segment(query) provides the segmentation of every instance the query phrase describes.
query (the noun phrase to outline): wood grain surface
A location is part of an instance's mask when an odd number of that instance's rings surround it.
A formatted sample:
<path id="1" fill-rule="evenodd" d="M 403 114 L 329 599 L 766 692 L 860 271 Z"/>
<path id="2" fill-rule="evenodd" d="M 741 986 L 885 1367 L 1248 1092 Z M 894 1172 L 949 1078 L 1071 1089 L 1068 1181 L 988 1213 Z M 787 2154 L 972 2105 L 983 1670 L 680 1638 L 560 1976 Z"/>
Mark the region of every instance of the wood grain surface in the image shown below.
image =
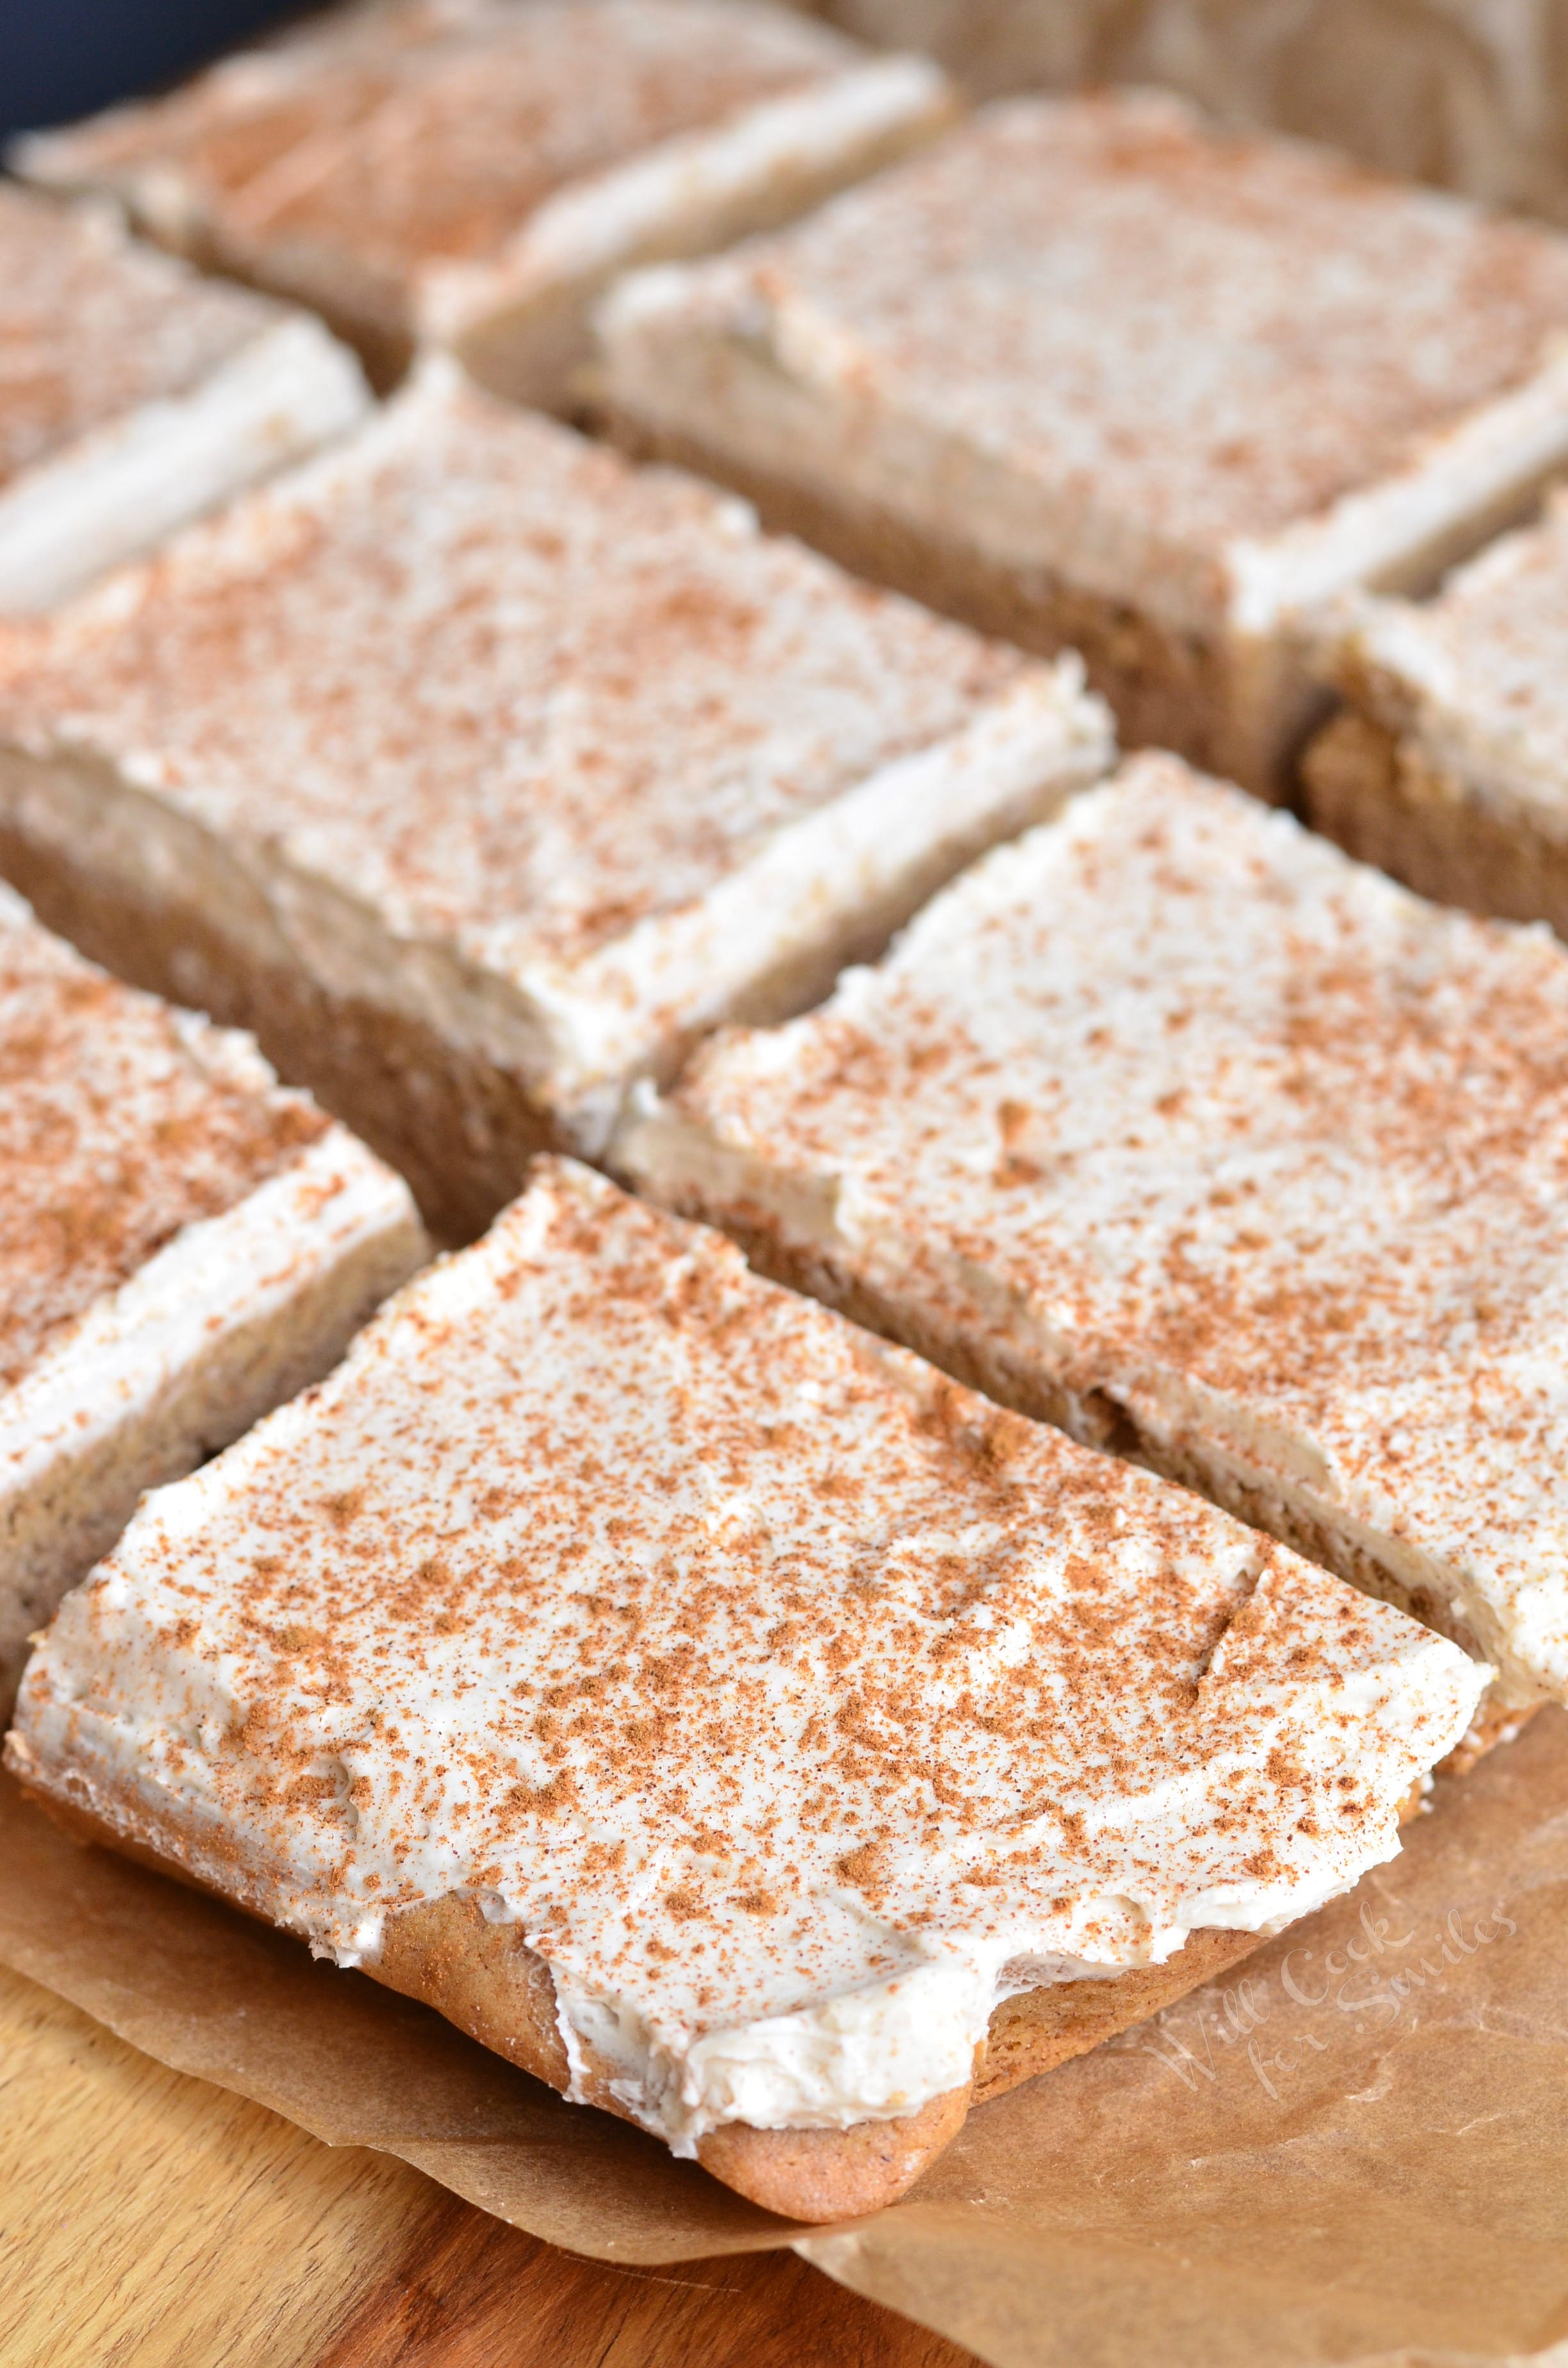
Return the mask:
<path id="1" fill-rule="evenodd" d="M 972 2368 L 969 2354 L 839 2288 L 790 2253 L 758 2254 L 655 2271 L 610 2268 L 560 2252 L 462 2203 L 403 2163 L 358 2149 L 329 2149 L 265 2110 L 142 2056 L 52 1994 L 0 1967 L 0 2362 L 4 2368 Z"/>

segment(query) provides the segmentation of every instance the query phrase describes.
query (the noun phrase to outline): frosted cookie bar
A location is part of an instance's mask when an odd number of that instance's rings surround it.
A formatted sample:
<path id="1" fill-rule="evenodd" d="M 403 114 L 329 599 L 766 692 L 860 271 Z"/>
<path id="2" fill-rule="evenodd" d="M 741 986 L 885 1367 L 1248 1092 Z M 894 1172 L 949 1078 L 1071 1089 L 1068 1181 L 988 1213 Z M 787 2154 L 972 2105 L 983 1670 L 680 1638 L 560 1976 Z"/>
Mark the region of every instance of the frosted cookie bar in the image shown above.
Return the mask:
<path id="1" fill-rule="evenodd" d="M 949 119 L 953 104 L 938 69 L 921 58 L 873 58 L 838 32 L 761 0 L 413 0 L 413 6 L 340 11 L 262 50 L 231 58 L 172 95 L 19 143 L 12 157 L 21 171 L 56 188 L 111 191 L 144 230 L 203 262 L 312 304 L 359 347 L 378 378 L 396 376 L 421 338 L 451 342 L 485 382 L 523 401 L 558 402 L 583 347 L 588 303 L 617 268 L 652 257 L 696 254 L 785 219 L 928 137 Z"/>
<path id="2" fill-rule="evenodd" d="M 1568 456 L 1568 240 L 1433 193 L 1381 182 L 1302 144 L 1207 133 L 1177 100 L 1143 96 L 1009 101 L 984 111 L 936 147 L 775 237 L 709 263 L 633 274 L 601 308 L 609 406 L 627 441 L 693 462 L 756 497 L 768 522 L 800 531 L 858 570 L 1034 648 L 1080 647 L 1130 741 L 1158 741 L 1272 794 L 1318 700 L 1296 642 L 1299 617 L 1348 586 L 1419 587 L 1526 506 L 1542 477 Z"/>
<path id="3" fill-rule="evenodd" d="M 106 1839 L 142 1850 L 440 2011 L 572 2098 L 629 2117 L 767 2206 L 829 2219 L 892 2201 L 958 2130 L 971 2100 L 1083 2051 L 1394 1856 L 1401 1802 L 1468 1725 L 1483 1677 L 1455 1647 L 1168 1485 L 1000 1410 L 825 1310 L 750 1275 L 733 1247 L 552 1162 L 479 1246 L 427 1271 L 370 1325 L 335 1375 L 195 1476 L 150 1498 L 114 1554 L 68 1600 L 27 1673 L 8 1759 L 31 1788 Z"/>
<path id="4" fill-rule="evenodd" d="M 132 243 L 107 211 L 68 210 L 0 182 L 0 298 L 5 351 L 0 374 L 0 616 L 47 609 L 207 509 L 351 427 L 369 400 L 357 361 L 313 320 L 238 290 L 213 285 L 178 263 Z"/>
<path id="5" fill-rule="evenodd" d="M 1568 937 L 1568 499 L 1558 495 L 1540 525 L 1504 539 L 1452 577 L 1437 598 L 1426 605 L 1367 598 L 1351 605 L 1328 665 L 1350 705 L 1319 734 L 1303 761 L 1307 809 L 1314 824 L 1349 850 L 1440 900 L 1517 919 L 1543 919 Z"/>
<path id="6" fill-rule="evenodd" d="M 745 506 L 666 473 L 642 472 L 556 424 L 491 401 L 438 361 L 356 439 L 85 601 L 0 661 L 0 861 L 49 920 L 119 973 L 256 1031 L 268 1055 L 405 1169 L 444 1234 L 476 1231 L 519 1187 L 529 1153 L 546 1144 L 601 1150 L 627 1076 L 668 1071 L 697 1034 L 725 1016 L 781 1017 L 824 994 L 845 960 L 871 949 L 972 854 L 1044 814 L 1107 764 L 1109 723 L 1070 666 L 1049 669 L 846 578 L 811 553 L 762 537 Z"/>
<path id="7" fill-rule="evenodd" d="M 1431 907 L 1241 794 L 1150 755 L 1069 807 L 1059 822 L 984 860 L 921 915 L 881 969 L 855 972 L 821 1012 L 776 1033 L 729 1035 L 701 1055 L 667 1106 L 631 1132 L 621 1156 L 646 1189 L 738 1232 L 767 1268 L 800 1280 L 1020 1408 L 1149 1462 L 1445 1631 L 1498 1668 L 1489 1717 L 1568 1693 L 1568 957 L 1546 938 Z"/>
<path id="8" fill-rule="evenodd" d="M 301 1094 L 281 1091 L 249 1042 L 113 983 L 39 926 L 17 896 L 0 887 L 0 1710 L 9 1704 L 31 1633 L 119 1534 L 142 1489 L 181 1474 L 332 1364 L 369 1310 L 414 1269 L 425 1247 L 407 1189 Z"/>

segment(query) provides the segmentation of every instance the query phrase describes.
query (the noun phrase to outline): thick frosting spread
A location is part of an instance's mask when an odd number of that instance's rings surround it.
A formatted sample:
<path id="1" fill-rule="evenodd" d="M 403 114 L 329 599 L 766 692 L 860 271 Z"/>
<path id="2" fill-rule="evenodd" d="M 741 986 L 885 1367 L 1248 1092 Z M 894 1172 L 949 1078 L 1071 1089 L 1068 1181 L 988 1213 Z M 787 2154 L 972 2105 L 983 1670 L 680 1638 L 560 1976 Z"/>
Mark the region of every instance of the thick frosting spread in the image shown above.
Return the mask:
<path id="1" fill-rule="evenodd" d="M 1395 730 L 1411 734 L 1430 760 L 1468 787 L 1524 809 L 1538 826 L 1568 837 L 1568 498 L 1551 499 L 1539 525 L 1504 538 L 1450 578 L 1438 597 L 1425 604 L 1364 599 L 1350 609 L 1337 652 L 1352 693 Z"/>
<path id="2" fill-rule="evenodd" d="M 0 374 L 0 490 L 81 438 L 148 404 L 185 395 L 286 317 L 274 302 L 209 279 L 130 240 L 108 211 L 72 211 L 0 182 L 0 338 L 6 359 Z"/>
<path id="3" fill-rule="evenodd" d="M 897 57 L 846 64 L 839 74 L 748 107 L 721 122 L 659 141 L 627 162 L 574 180 L 539 205 L 494 259 L 461 260 L 426 271 L 420 293 L 419 324 L 432 337 L 452 337 L 490 312 L 664 253 L 687 254 L 730 243 L 749 208 L 771 220 L 802 209 L 822 177 L 852 178 L 876 162 L 881 142 L 914 144 L 946 123 L 954 103 L 944 77 L 927 59 Z"/>
<path id="4" fill-rule="evenodd" d="M 567 959 L 593 951 L 650 913 L 691 902 L 777 828 L 966 722 L 976 703 L 1029 670 L 1024 657 L 861 586 L 793 545 L 761 537 L 746 507 L 676 477 L 641 472 L 564 428 L 491 402 L 437 365 L 349 445 L 184 538 L 177 549 L 75 608 L 38 652 L 18 651 L 0 693 L 7 723 L 93 749 L 230 840 L 265 834 L 411 932 L 470 936 L 509 925 L 530 951 Z"/>
<path id="5" fill-rule="evenodd" d="M 1545 229 L 1488 216 L 1458 199 L 1381 180 L 1326 153 L 1284 140 L 1212 134 L 1177 100 L 1147 94 L 1004 102 L 983 111 L 942 142 L 776 236 L 714 261 L 632 281 L 606 308 L 605 331 L 616 398 L 636 416 L 696 433 L 718 450 L 933 521 L 1012 564 L 1056 566 L 1194 629 L 1216 626 L 1231 609 L 1259 630 L 1288 603 L 1410 566 L 1460 516 L 1568 450 L 1568 375 L 1549 362 L 1568 319 L 1568 242 Z M 1501 401 L 1520 407 L 1488 434 L 1484 415 Z M 1551 387 L 1544 416 L 1528 393 L 1544 369 Z"/>
<path id="6" fill-rule="evenodd" d="M 93 1304 L 117 1290 L 187 1225 L 220 1215 L 301 1157 L 329 1131 L 327 1119 L 304 1097 L 278 1089 L 247 1040 L 210 1027 L 109 979 L 35 923 L 22 901 L 0 887 L 0 1394 L 12 1386 Z"/>
<path id="7" fill-rule="evenodd" d="M 445 6 L 417 0 L 410 6 L 341 12 L 323 27 L 222 63 L 168 97 L 24 145 L 23 167 L 48 180 L 119 189 L 165 233 L 246 254 L 313 246 L 378 277 L 408 281 L 428 263 L 494 257 L 530 211 L 569 184 L 601 172 L 654 143 L 831 75 L 863 54 L 843 36 L 781 7 L 707 0 L 458 0 Z"/>
<path id="8" fill-rule="evenodd" d="M 1476 1641 L 1516 1702 L 1568 1696 L 1568 956 L 1546 936 L 1431 907 L 1278 815 L 1161 756 L 1139 758 L 1051 824 L 985 859 L 924 911 L 881 969 L 851 972 L 822 1011 L 772 1033 L 726 1035 L 699 1058 L 666 1110 L 631 1135 L 623 1157 L 658 1196 L 761 1229 L 863 1287 L 923 1336 L 977 1344 L 1019 1379 L 1050 1380 L 1082 1427 L 1119 1406 L 1155 1454 L 1268 1500 L 1372 1563 L 1391 1586 Z"/>
<path id="9" fill-rule="evenodd" d="M 427 1271 L 370 1325 L 335 1373 L 191 1478 L 147 1497 L 117 1552 L 68 1600 L 28 1668 L 11 1756 L 34 1782 L 135 1834 L 155 1829 L 201 1879 L 292 1927 L 344 1964 L 374 1963 L 398 1911 L 458 1894 L 519 1930 L 551 1969 L 569 2060 L 608 2059 L 621 2106 L 686 2153 L 715 2124 L 832 2125 L 905 2112 L 966 2080 L 995 1998 L 1025 1987 L 1164 1960 L 1199 1925 L 1272 1930 L 1396 1852 L 1399 1800 L 1466 1727 L 1483 1677 L 1455 1647 L 1168 1485 L 1004 1412 L 824 1309 L 750 1275 L 735 1250 L 565 1163 L 548 1163 L 482 1245 Z"/>
<path id="10" fill-rule="evenodd" d="M 74 607 L 47 636 L 16 645 L 0 673 L 0 734 L 37 756 L 81 767 L 95 847 L 120 829 L 119 860 L 158 897 L 184 872 L 190 900 L 260 934 L 259 959 L 307 962 L 346 993 L 403 999 L 551 1084 L 593 1069 L 601 1034 L 642 1052 L 669 1013 L 700 1019 L 710 983 L 763 976 L 829 925 L 848 931 L 891 891 L 877 847 L 838 828 L 851 801 L 913 757 L 943 774 L 915 791 L 890 777 L 884 837 L 908 841 L 901 798 L 926 834 L 904 856 L 916 881 L 948 869 L 1104 766 L 1108 727 L 1072 668 L 1052 670 L 854 581 L 796 545 L 762 537 L 746 507 L 665 472 L 640 472 L 567 430 L 465 389 L 449 365 L 435 363 L 359 436 Z M 938 752 L 990 716 L 1010 746 L 1000 768 Z M 122 826 L 100 809 L 118 789 L 135 803 Z M 759 865 L 756 897 L 736 888 Z"/>
<path id="11" fill-rule="evenodd" d="M 344 1127 L 329 1124 L 290 1161 L 263 1177 L 242 1200 L 184 1224 L 113 1289 L 106 1289 L 72 1320 L 58 1324 L 13 1386 L 0 1394 L 0 1529 L 12 1501 L 49 1488 L 51 1476 L 154 1416 L 174 1390 L 222 1344 L 272 1324 L 290 1333 L 289 1352 L 273 1358 L 269 1370 L 281 1376 L 262 1399 L 263 1409 L 319 1372 L 368 1310 L 403 1281 L 429 1252 L 406 1186 Z M 233 1436 L 259 1408 L 255 1383 L 232 1391 L 242 1410 L 237 1417 L 208 1397 L 206 1438 Z M 41 1522 L 31 1517 L 6 1538 L 8 1566 L 48 1532 L 48 1508 Z"/>

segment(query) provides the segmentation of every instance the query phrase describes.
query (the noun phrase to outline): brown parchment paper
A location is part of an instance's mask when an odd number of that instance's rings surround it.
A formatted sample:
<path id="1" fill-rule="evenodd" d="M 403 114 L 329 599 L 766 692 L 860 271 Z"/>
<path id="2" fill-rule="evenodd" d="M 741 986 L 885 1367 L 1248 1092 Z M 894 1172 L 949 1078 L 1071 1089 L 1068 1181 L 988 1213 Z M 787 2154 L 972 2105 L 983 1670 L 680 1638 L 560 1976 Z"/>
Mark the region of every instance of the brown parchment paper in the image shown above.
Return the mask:
<path id="1" fill-rule="evenodd" d="M 67 1841 L 6 1782 L 0 1790 L 0 1961 L 62 1994 L 150 2055 L 268 2105 L 326 2141 L 387 2150 L 527 2231 L 597 2258 L 652 2264 L 788 2244 L 845 2283 L 1008 2368 L 1493 2368 L 1504 2362 L 1568 2362 L 1568 1717 L 1551 1711 L 1465 1779 L 1444 1782 L 1395 1862 L 1157 2021 L 973 2113 L 958 2142 L 901 2205 L 846 2227 L 804 2231 L 749 2206 L 637 2131 L 560 2100 L 415 2005 L 311 1959 L 301 1945 L 109 1854 Z"/>
<path id="2" fill-rule="evenodd" d="M 1187 94 L 1229 126 L 1279 130 L 1329 142 L 1371 165 L 1568 223 L 1568 8 L 1563 0 L 827 0 L 823 11 L 859 36 L 888 46 L 926 48 L 983 97 L 1022 88 L 1110 82 L 1163 84 Z"/>

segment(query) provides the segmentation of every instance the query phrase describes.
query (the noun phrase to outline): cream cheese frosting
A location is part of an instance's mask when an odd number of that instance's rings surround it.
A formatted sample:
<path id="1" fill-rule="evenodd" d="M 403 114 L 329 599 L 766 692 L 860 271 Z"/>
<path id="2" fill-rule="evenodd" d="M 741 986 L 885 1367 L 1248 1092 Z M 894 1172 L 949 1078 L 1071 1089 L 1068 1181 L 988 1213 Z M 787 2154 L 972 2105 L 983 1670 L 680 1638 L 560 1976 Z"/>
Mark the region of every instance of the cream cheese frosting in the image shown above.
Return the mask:
<path id="1" fill-rule="evenodd" d="M 18 143 L 14 161 L 26 175 L 56 187 L 106 187 L 130 202 L 153 230 L 186 243 L 337 245 L 368 267 L 405 273 L 424 263 L 494 256 L 531 211 L 573 182 L 746 104 L 800 88 L 864 59 L 858 44 L 789 9 L 762 5 L 737 10 L 720 0 L 468 0 L 454 6 L 415 5 L 336 12 L 266 48 L 227 58 L 167 96 Z"/>
<path id="2" fill-rule="evenodd" d="M 215 504 L 347 429 L 363 413 L 368 397 L 357 363 L 317 323 L 243 290 L 220 286 L 132 242 L 106 211 L 62 209 L 15 187 L 0 187 L 0 325 L 6 359 L 0 378 L 0 611 L 48 609 Z"/>
<path id="3" fill-rule="evenodd" d="M 324 1137 L 330 1121 L 301 1095 L 281 1092 L 245 1039 L 210 1028 L 105 976 L 36 923 L 20 897 L 0 885 L 0 1386 L 9 1390 L 94 1303 L 115 1291 L 187 1225 L 219 1215 Z"/>
<path id="4" fill-rule="evenodd" d="M 439 319 L 471 327 L 490 310 L 486 276 L 518 265 L 525 279 L 547 264 L 552 289 L 643 254 L 688 253 L 781 216 L 880 160 L 887 134 L 934 129 L 948 107 L 942 75 L 929 62 L 875 60 L 831 27 L 765 0 L 739 8 L 722 0 L 474 0 L 340 10 L 254 52 L 230 58 L 170 95 L 17 144 L 18 169 L 51 187 L 112 192 L 155 237 L 320 308 L 370 347 L 409 341 Z"/>
<path id="5" fill-rule="evenodd" d="M 1268 680 L 1267 647 L 1305 610 L 1349 586 L 1418 586 L 1481 539 L 1568 454 L 1568 240 L 1436 193 L 1381 181 L 1295 142 L 1214 134 L 1176 99 L 1147 94 L 1010 101 L 986 108 L 945 141 L 773 237 L 707 262 L 631 275 L 601 307 L 600 330 L 612 403 L 641 429 L 694 439 L 717 464 L 908 524 L 1009 571 L 1048 575 L 1154 617 L 1168 632 L 1225 643 L 1238 669 L 1237 766 L 1256 761 L 1292 706 L 1291 687 Z"/>
<path id="6" fill-rule="evenodd" d="M 1499 806 L 1522 814 L 1556 839 L 1568 837 L 1568 501 L 1561 493 L 1549 501 L 1540 523 L 1501 540 L 1449 578 L 1438 597 L 1424 604 L 1367 598 L 1345 604 L 1330 640 L 1330 664 L 1345 677 L 1350 693 L 1392 731 L 1409 735 L 1436 768 Z"/>
<path id="7" fill-rule="evenodd" d="M 36 924 L 18 898 L 0 888 L 0 1702 L 7 1696 L 27 1634 L 122 1528 L 141 1487 L 173 1476 L 330 1363 L 359 1320 L 419 1262 L 426 1247 L 405 1186 L 302 1096 L 281 1090 L 248 1040 L 138 995 L 96 971 Z"/>
<path id="8" fill-rule="evenodd" d="M 1436 193 L 1383 183 L 1303 144 L 1207 134 L 1177 100 L 1146 95 L 1012 101 L 985 109 L 937 147 L 744 253 L 631 281 L 605 315 L 616 393 L 658 409 L 659 384 L 632 380 L 638 315 L 688 310 L 692 325 L 763 355 L 779 378 L 781 418 L 791 391 L 820 397 L 859 424 L 863 481 L 911 495 L 925 455 L 1017 484 L 1015 503 L 983 511 L 979 529 L 1006 556 L 1062 564 L 1106 589 L 1154 597 L 1178 624 L 1218 621 L 1229 595 L 1234 547 L 1278 537 L 1373 486 L 1429 466 L 1428 448 L 1475 410 L 1532 381 L 1568 326 L 1568 241 Z M 886 433 L 866 436 L 871 409 L 886 414 Z"/>
<path id="9" fill-rule="evenodd" d="M 738 1008 L 767 1017 L 823 990 L 847 951 L 879 939 L 981 847 L 1051 810 L 1108 761 L 1109 723 L 1071 664 L 1048 668 L 854 582 L 798 547 L 761 537 L 746 507 L 668 474 L 640 472 L 564 429 L 492 403 L 436 361 L 358 438 L 81 604 L 0 666 L 0 810 L 26 837 L 93 857 L 150 902 L 176 891 L 269 966 L 299 969 L 336 995 L 401 1010 L 515 1073 L 586 1149 L 601 1144 L 625 1074 L 667 1069 L 688 1037 Z"/>
<path id="10" fill-rule="evenodd" d="M 889 1326 L 981 1363 L 1001 1387 L 1095 1438 L 1131 1425 L 1140 1452 L 1333 1554 L 1337 1564 L 1445 1624 L 1498 1668 L 1503 1702 L 1568 1698 L 1568 1110 L 1561 1053 L 1568 1020 L 1568 959 L 1547 936 L 1430 907 L 1294 825 L 1165 757 L 1148 757 L 1015 845 L 994 852 L 924 911 L 881 968 L 849 973 L 824 1009 L 777 1032 L 731 1033 L 700 1055 L 669 1101 L 628 1132 L 618 1156 L 654 1196 L 725 1224 L 839 1292 L 868 1294 Z"/>
<path id="11" fill-rule="evenodd" d="M 257 1182 L 243 1200 L 211 1216 L 192 1218 L 121 1282 L 54 1328 L 54 1337 L 0 1398 L 0 1506 L 13 1490 L 37 1485 L 62 1455 L 78 1456 L 153 1404 L 210 1349 L 215 1329 L 236 1332 L 284 1308 L 333 1266 L 378 1243 L 387 1291 L 404 1279 L 424 1247 L 405 1187 L 343 1128 L 329 1124 L 288 1164 Z M 322 1356 L 313 1342 L 301 1361 L 308 1367 Z"/>
<path id="12" fill-rule="evenodd" d="M 591 386 L 592 304 L 618 272 L 658 259 L 718 250 L 794 216 L 937 134 L 953 118 L 955 100 L 939 69 L 924 58 L 899 57 L 854 64 L 800 91 L 753 104 L 718 124 L 665 139 L 627 163 L 574 182 L 545 201 L 493 260 L 431 265 L 421 277 L 415 323 L 427 340 L 450 346 L 481 382 L 515 400 L 569 408 L 574 394 Z"/>
<path id="13" fill-rule="evenodd" d="M 297 1930 L 341 1964 L 374 1966 L 398 1912 L 457 1894 L 520 1932 L 551 1968 L 569 2062 L 609 2062 L 617 2102 L 683 2154 L 723 2123 L 834 2128 L 903 2114 L 965 2082 L 994 2001 L 1025 1987 L 1164 1961 L 1200 1925 L 1274 1930 L 1395 1853 L 1400 1799 L 1466 1729 L 1485 1676 L 1450 1645 L 1170 1486 L 994 1407 L 825 1310 L 752 1276 L 730 1245 L 632 1201 L 571 1163 L 550 1162 L 481 1245 L 428 1270 L 367 1329 L 336 1373 L 189 1479 L 148 1497 L 117 1552 L 68 1600 L 28 1668 L 10 1757 L 33 1785 L 105 1818 L 129 1839 L 155 1827 L 198 1877 Z"/>

